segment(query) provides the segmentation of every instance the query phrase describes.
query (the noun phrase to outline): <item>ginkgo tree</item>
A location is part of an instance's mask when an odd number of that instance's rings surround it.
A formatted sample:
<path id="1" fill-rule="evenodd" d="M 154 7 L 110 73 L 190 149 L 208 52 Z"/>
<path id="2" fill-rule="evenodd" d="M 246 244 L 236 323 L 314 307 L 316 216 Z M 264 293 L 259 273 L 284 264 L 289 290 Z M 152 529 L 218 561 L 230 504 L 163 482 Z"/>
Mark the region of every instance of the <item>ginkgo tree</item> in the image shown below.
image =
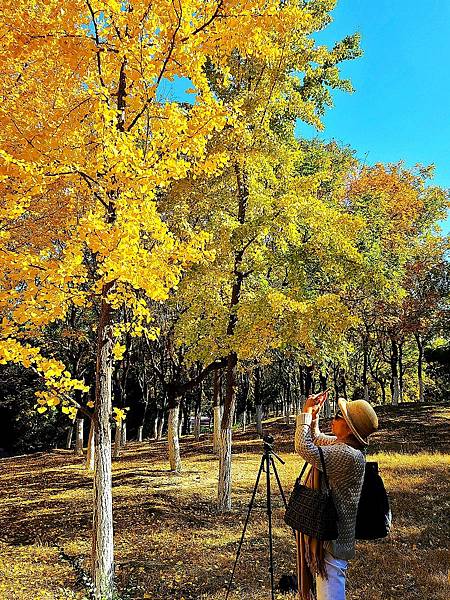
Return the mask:
<path id="1" fill-rule="evenodd" d="M 342 61 L 357 57 L 359 53 L 359 36 L 349 36 L 330 49 L 316 45 L 309 36 L 329 23 L 331 3 L 303 3 L 306 19 L 279 31 L 278 38 L 283 41 L 267 60 L 234 52 L 229 60 L 227 77 L 212 64 L 207 64 L 207 75 L 217 96 L 227 105 L 240 107 L 240 129 L 222 131 L 213 136 L 209 147 L 227 157 L 226 167 L 219 177 L 188 177 L 173 186 L 167 197 L 167 206 L 175 207 L 170 214 L 174 222 L 190 224 L 195 229 L 200 226 L 211 234 L 212 244 L 207 247 L 216 250 L 214 262 L 193 271 L 193 280 L 188 274 L 182 285 L 181 303 L 192 310 L 184 310 L 177 326 L 179 343 L 193 343 L 191 358 L 210 365 L 222 365 L 220 358 L 225 359 L 227 390 L 222 421 L 219 460 L 219 510 L 228 510 L 231 505 L 231 428 L 235 407 L 235 380 L 237 361 L 280 345 L 288 327 L 281 334 L 280 323 L 289 314 L 300 314 L 308 308 L 305 283 L 306 273 L 301 272 L 304 257 L 314 273 L 313 263 L 344 276 L 352 271 L 342 266 L 347 260 L 357 260 L 358 253 L 353 245 L 359 222 L 334 203 L 337 197 L 323 198 L 331 170 L 327 174 L 327 159 L 318 172 L 308 177 L 297 168 L 305 154 L 294 138 L 295 123 L 298 118 L 321 128 L 320 116 L 331 102 L 331 89 L 352 90 L 349 81 L 341 79 L 339 66 Z M 292 286 L 296 267 L 300 272 L 297 293 L 292 296 L 283 287 L 284 279 Z M 323 297 L 324 313 L 332 313 L 337 296 Z M 303 337 L 299 334 L 297 343 L 305 343 L 308 333 Z M 336 179 L 342 183 L 345 167 Z M 199 336 L 202 343 L 194 344 Z"/>
<path id="2" fill-rule="evenodd" d="M 238 102 L 225 104 L 212 90 L 204 69 L 207 62 L 227 79 L 228 59 L 233 52 L 274 63 L 282 53 L 285 33 L 294 30 L 309 33 L 317 20 L 311 6 L 324 4 L 315 2 L 260 0 L 70 0 L 5 0 L 0 9 L 2 81 L 0 111 L 1 244 L 0 257 L 1 362 L 19 362 L 39 372 L 46 386 L 40 397 L 42 409 L 61 404 L 85 410 L 73 400 L 73 390 L 86 391 L 84 382 L 73 378 L 59 358 L 45 355 L 29 342 L 36 331 L 62 319 L 71 305 L 98 309 L 94 421 L 95 433 L 94 511 L 92 567 L 97 598 L 111 598 L 113 591 L 113 547 L 110 440 L 112 360 L 120 358 L 124 348 L 120 337 L 126 334 L 156 336 L 148 301 L 163 302 L 187 265 L 210 258 L 205 251 L 206 233 L 186 230 L 174 236 L 155 200 L 173 179 L 216 172 L 226 160 L 222 152 L 208 152 L 208 138 L 225 127 L 240 127 Z M 194 99 L 192 106 L 160 101 L 158 94 L 161 82 L 182 76 L 191 80 Z M 121 306 L 126 303 L 131 318 L 126 323 L 117 317 Z"/>
<path id="3" fill-rule="evenodd" d="M 353 317 L 338 297 L 349 281 L 356 281 L 363 266 L 356 244 L 363 221 L 347 213 L 341 201 L 347 171 L 354 163 L 350 160 L 335 168 L 331 163 L 332 152 L 322 154 L 316 169 L 311 168 L 312 150 L 291 138 L 257 144 L 249 151 L 244 147 L 241 154 L 233 154 L 238 163 L 228 166 L 220 176 L 201 181 L 181 181 L 173 186 L 171 191 L 178 199 L 176 215 L 181 223 L 186 219 L 194 226 L 200 226 L 212 236 L 207 247 L 215 250 L 214 260 L 194 267 L 185 273 L 172 301 L 179 307 L 172 324 L 177 342 L 185 348 L 187 361 L 222 366 L 221 357 L 227 357 L 227 391 L 221 428 L 218 505 L 221 511 L 231 507 L 231 427 L 235 406 L 234 390 L 238 363 L 259 361 L 273 349 L 303 347 L 310 355 L 319 354 L 320 346 L 336 346 Z M 241 165 L 245 165 L 247 193 L 244 204 L 241 197 Z M 228 135 L 230 146 L 239 142 Z"/>

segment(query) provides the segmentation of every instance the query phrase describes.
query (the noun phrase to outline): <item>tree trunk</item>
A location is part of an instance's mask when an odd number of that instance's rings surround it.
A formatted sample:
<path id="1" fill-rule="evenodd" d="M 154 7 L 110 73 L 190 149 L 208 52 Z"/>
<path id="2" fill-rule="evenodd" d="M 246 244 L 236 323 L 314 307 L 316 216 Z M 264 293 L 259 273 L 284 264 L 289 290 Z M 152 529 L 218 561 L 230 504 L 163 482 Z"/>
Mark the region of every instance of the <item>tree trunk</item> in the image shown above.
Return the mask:
<path id="1" fill-rule="evenodd" d="M 164 411 L 161 409 L 157 426 L 157 434 L 156 439 L 161 442 L 164 426 L 165 417 L 164 415 Z"/>
<path id="2" fill-rule="evenodd" d="M 325 402 L 323 410 L 323 414 L 325 418 L 330 418 L 332 415 L 332 410 L 330 401 L 330 397 L 328 396 Z"/>
<path id="3" fill-rule="evenodd" d="M 347 382 L 345 369 L 341 369 L 340 374 L 342 391 L 344 399 L 347 401 L 348 400 L 347 387 Z"/>
<path id="4" fill-rule="evenodd" d="M 203 390 L 203 386 L 201 382 L 196 391 L 195 397 L 194 430 L 194 438 L 196 442 L 200 441 L 201 425 L 202 398 Z"/>
<path id="5" fill-rule="evenodd" d="M 235 411 L 235 367 L 237 359 L 236 354 L 232 353 L 228 357 L 226 372 L 226 394 L 224 407 L 224 411 L 221 424 L 221 429 L 219 453 L 219 470 L 218 493 L 218 508 L 219 512 L 225 512 L 231 510 L 231 459 L 232 437 L 232 424 Z"/>
<path id="6" fill-rule="evenodd" d="M 183 424 L 182 431 L 183 431 L 183 435 L 189 435 L 190 433 L 190 411 L 187 406 L 183 406 L 183 416 L 182 420 Z"/>
<path id="7" fill-rule="evenodd" d="M 213 450 L 216 455 L 219 452 L 220 444 L 221 411 L 220 400 L 220 376 L 218 370 L 215 370 L 213 376 L 213 408 L 214 412 L 213 419 L 214 419 L 213 424 Z"/>
<path id="8" fill-rule="evenodd" d="M 252 402 L 254 383 L 253 375 L 251 372 L 248 377 L 248 381 L 246 381 L 247 377 L 243 376 L 242 381 L 244 389 L 245 396 L 241 422 L 242 428 L 244 434 L 248 425 L 250 421 L 250 409 Z"/>
<path id="9" fill-rule="evenodd" d="M 403 369 L 403 342 L 402 342 L 398 344 L 399 353 L 398 351 L 398 357 L 399 363 L 398 361 L 399 369 L 399 402 L 402 403 L 403 401 L 403 374 L 404 376 Z"/>
<path id="10" fill-rule="evenodd" d="M 226 512 L 231 510 L 231 459 L 232 437 L 232 431 L 231 427 L 225 428 L 226 429 L 221 428 L 220 435 L 219 460 L 219 473 L 218 496 L 218 508 L 219 512 Z"/>
<path id="11" fill-rule="evenodd" d="M 323 392 L 327 390 L 328 386 L 328 369 L 325 363 L 319 372 L 320 390 Z M 329 397 L 327 397 L 323 409 L 322 413 L 325 418 L 329 418 L 331 415 L 331 407 Z"/>
<path id="12" fill-rule="evenodd" d="M 382 394 L 382 404 L 385 405 L 386 403 L 386 387 L 384 382 L 379 382 L 381 388 Z"/>
<path id="13" fill-rule="evenodd" d="M 179 406 L 171 406 L 169 409 L 168 432 L 168 450 L 170 467 L 171 471 L 178 473 L 181 471 L 181 461 L 179 444 L 178 431 Z"/>
<path id="14" fill-rule="evenodd" d="M 262 405 L 258 404 L 257 406 L 256 404 L 256 429 L 259 436 L 262 437 L 263 435 L 262 419 L 263 417 Z"/>
<path id="15" fill-rule="evenodd" d="M 334 410 L 338 409 L 337 408 L 337 401 L 339 397 L 339 375 L 340 369 L 339 364 L 336 365 L 333 361 L 333 376 L 334 398 Z"/>
<path id="16" fill-rule="evenodd" d="M 258 365 L 255 370 L 255 379 L 254 400 L 256 415 L 256 431 L 261 438 L 263 435 L 262 419 L 263 417 L 262 405 L 261 388 L 261 369 Z"/>
<path id="17" fill-rule="evenodd" d="M 398 405 L 400 393 L 399 388 L 398 365 L 398 345 L 395 339 L 392 336 L 391 341 L 391 357 L 390 361 L 391 365 L 391 391 L 392 405 L 396 406 Z"/>
<path id="18" fill-rule="evenodd" d="M 153 439 L 157 440 L 158 438 L 159 417 L 158 411 L 155 417 L 153 428 Z"/>
<path id="19" fill-rule="evenodd" d="M 93 420 L 91 420 L 89 433 L 87 450 L 86 463 L 86 468 L 88 472 L 94 472 L 94 456 L 95 452 L 94 445 L 94 425 Z"/>
<path id="20" fill-rule="evenodd" d="M 146 422 L 146 418 L 149 404 L 150 392 L 150 387 L 147 380 L 145 369 L 145 363 L 141 357 L 142 363 L 141 367 L 138 373 L 137 379 L 142 394 L 144 407 L 142 413 L 142 417 L 137 433 L 137 442 L 143 442 L 143 430 Z"/>
<path id="21" fill-rule="evenodd" d="M 117 422 L 116 420 L 115 436 L 114 440 L 113 457 L 115 458 L 119 458 L 122 439 L 122 421 Z"/>
<path id="22" fill-rule="evenodd" d="M 178 438 L 181 439 L 182 435 L 183 425 L 182 410 L 180 405 L 178 416 Z"/>
<path id="23" fill-rule="evenodd" d="M 370 360 L 370 355 L 369 358 L 369 362 L 368 360 L 371 375 L 372 377 L 375 381 L 380 386 L 382 394 L 382 404 L 384 405 L 386 402 L 386 391 L 385 380 L 382 376 L 378 375 L 378 369 L 373 366 Z"/>
<path id="24" fill-rule="evenodd" d="M 83 455 L 84 437 L 84 418 L 76 418 L 76 436 L 75 455 Z"/>
<path id="25" fill-rule="evenodd" d="M 73 435 L 73 431 L 74 427 L 72 423 L 68 429 L 67 432 L 66 445 L 66 449 L 70 450 L 71 448 Z"/>
<path id="26" fill-rule="evenodd" d="M 290 424 L 291 401 L 291 387 L 289 377 L 289 373 L 287 382 L 285 386 L 285 420 L 286 424 Z"/>
<path id="27" fill-rule="evenodd" d="M 194 419 L 194 438 L 197 443 L 200 439 L 201 420 L 201 416 L 200 414 L 196 412 Z"/>
<path id="28" fill-rule="evenodd" d="M 127 441 L 127 426 L 126 421 L 122 421 L 121 432 L 121 445 L 124 449 L 126 447 Z"/>
<path id="29" fill-rule="evenodd" d="M 214 406 L 214 422 L 213 445 L 213 449 L 214 453 L 218 454 L 220 447 L 220 437 L 221 419 L 221 415 L 222 411 L 220 405 L 216 405 L 218 406 Z"/>
<path id="30" fill-rule="evenodd" d="M 363 372 L 362 376 L 363 384 L 364 396 L 364 400 L 369 401 L 368 373 L 368 336 L 364 334 L 363 341 Z"/>
<path id="31" fill-rule="evenodd" d="M 424 392 L 423 369 L 423 356 L 424 352 L 423 347 L 423 342 L 421 338 L 420 334 L 416 333 L 415 336 L 416 341 L 418 350 L 418 356 L 417 369 L 419 392 L 418 400 L 421 404 L 424 400 Z"/>
<path id="32" fill-rule="evenodd" d="M 223 415 L 221 425 L 221 440 L 219 454 L 218 511 L 223 512 L 231 509 L 231 457 L 232 435 L 232 425 L 235 412 L 235 370 L 237 362 L 237 354 L 231 351 L 227 358 L 226 373 L 226 390 Z M 233 336 L 237 322 L 237 310 L 242 286 L 245 276 L 242 270 L 242 263 L 245 251 L 248 245 L 244 245 L 234 251 L 234 265 L 233 270 L 234 280 L 231 291 L 231 296 L 227 333 L 229 337 Z M 244 168 L 236 162 L 235 167 L 238 201 L 238 221 L 242 226 L 246 220 L 246 212 L 249 195 L 248 175 Z"/>
<path id="33" fill-rule="evenodd" d="M 306 366 L 305 379 L 305 394 L 306 398 L 312 394 L 313 392 L 313 373 L 314 367 L 315 366 L 311 365 L 310 366 Z"/>
<path id="34" fill-rule="evenodd" d="M 112 492 L 111 446 L 111 431 L 110 426 L 112 397 L 112 352 L 113 342 L 111 320 L 111 307 L 106 301 L 106 297 L 113 284 L 106 284 L 103 289 L 98 330 L 96 376 L 96 394 L 93 419 L 94 423 L 94 487 L 93 520 L 92 567 L 92 577 L 95 589 L 95 600 L 112 600 L 114 589 L 114 556 L 113 533 Z"/>

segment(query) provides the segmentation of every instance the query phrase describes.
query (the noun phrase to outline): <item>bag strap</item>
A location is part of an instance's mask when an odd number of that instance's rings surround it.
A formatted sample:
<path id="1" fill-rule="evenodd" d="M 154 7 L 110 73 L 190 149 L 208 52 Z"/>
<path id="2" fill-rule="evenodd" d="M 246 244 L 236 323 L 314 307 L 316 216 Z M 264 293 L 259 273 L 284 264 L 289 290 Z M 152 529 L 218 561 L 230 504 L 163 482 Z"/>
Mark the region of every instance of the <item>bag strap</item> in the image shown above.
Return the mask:
<path id="1" fill-rule="evenodd" d="M 308 462 L 306 461 L 305 461 L 302 469 L 298 477 L 297 476 L 297 481 L 300 482 L 303 476 L 307 466 L 308 466 Z"/>
<path id="2" fill-rule="evenodd" d="M 320 446 L 317 446 L 319 453 L 322 466 L 322 470 L 324 475 L 325 482 L 327 490 L 330 490 L 329 485 L 326 469 L 324 457 L 322 449 Z M 305 461 L 302 469 L 298 477 L 297 476 L 297 481 L 300 483 L 306 469 L 309 463 Z"/>
<path id="3" fill-rule="evenodd" d="M 317 446 L 319 453 L 321 461 L 323 473 L 327 490 L 329 491 L 330 489 L 327 475 L 324 457 L 322 448 L 319 446 Z"/>

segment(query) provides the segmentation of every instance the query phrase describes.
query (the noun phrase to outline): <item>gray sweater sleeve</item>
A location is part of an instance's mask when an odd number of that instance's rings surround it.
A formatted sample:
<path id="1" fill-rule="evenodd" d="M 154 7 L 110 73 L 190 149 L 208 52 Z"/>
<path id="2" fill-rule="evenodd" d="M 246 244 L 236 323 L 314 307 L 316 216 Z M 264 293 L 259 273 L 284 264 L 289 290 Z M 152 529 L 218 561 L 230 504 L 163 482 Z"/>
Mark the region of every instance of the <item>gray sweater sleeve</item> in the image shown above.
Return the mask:
<path id="1" fill-rule="evenodd" d="M 314 441 L 311 433 L 312 421 L 312 415 L 307 413 L 301 413 L 296 420 L 295 445 L 296 452 L 306 461 L 322 471 L 322 468 L 318 446 Z M 340 444 L 336 445 L 335 439 L 331 440 L 327 440 L 325 445 L 321 443 L 319 445 L 323 446 L 323 453 L 328 475 L 330 479 L 339 479 L 347 474 L 347 470 L 352 468 L 353 456 L 351 449 L 344 444 Z M 323 436 L 326 438 L 332 437 L 330 436 Z"/>
<path id="2" fill-rule="evenodd" d="M 315 420 L 312 421 L 312 438 L 315 445 L 323 446 L 333 444 L 336 442 L 336 436 L 323 434 L 320 430 L 319 425 L 319 417 L 317 416 Z"/>

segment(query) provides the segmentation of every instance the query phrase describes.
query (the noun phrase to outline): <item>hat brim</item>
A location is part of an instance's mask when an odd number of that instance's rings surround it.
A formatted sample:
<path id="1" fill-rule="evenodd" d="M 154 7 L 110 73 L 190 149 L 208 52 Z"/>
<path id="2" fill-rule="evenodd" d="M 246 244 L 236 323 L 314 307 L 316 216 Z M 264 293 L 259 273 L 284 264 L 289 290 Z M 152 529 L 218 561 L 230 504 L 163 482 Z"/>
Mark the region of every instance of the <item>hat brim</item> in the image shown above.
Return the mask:
<path id="1" fill-rule="evenodd" d="M 338 405 L 345 420 L 352 432 L 359 442 L 368 446 L 369 442 L 367 438 L 365 439 L 359 434 L 354 425 L 347 410 L 347 401 L 342 398 L 338 398 Z"/>

